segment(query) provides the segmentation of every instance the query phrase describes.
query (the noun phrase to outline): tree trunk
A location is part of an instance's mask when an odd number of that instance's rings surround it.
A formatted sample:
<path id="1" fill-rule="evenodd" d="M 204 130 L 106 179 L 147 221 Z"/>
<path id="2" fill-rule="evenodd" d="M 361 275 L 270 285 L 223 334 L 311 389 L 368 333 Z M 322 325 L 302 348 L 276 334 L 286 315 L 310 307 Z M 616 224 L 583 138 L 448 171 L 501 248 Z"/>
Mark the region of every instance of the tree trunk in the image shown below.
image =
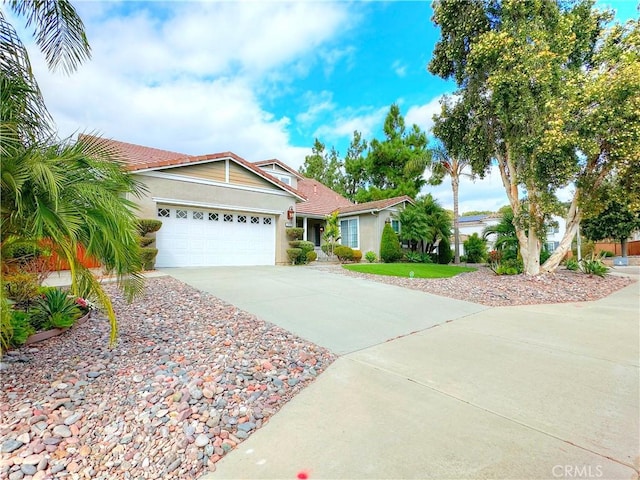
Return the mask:
<path id="1" fill-rule="evenodd" d="M 554 272 L 570 250 L 572 245 L 573 239 L 578 232 L 581 218 L 581 214 L 577 206 L 578 200 L 579 190 L 576 190 L 569 209 L 566 219 L 566 229 L 563 237 L 558 247 L 541 267 L 541 273 Z M 580 245 L 578 245 L 578 252 L 580 248 Z"/>
<path id="2" fill-rule="evenodd" d="M 539 263 L 541 246 L 535 226 L 531 225 L 528 230 L 528 234 L 526 237 L 526 242 L 524 246 L 521 244 L 520 246 L 523 258 L 524 269 L 524 273 L 528 275 L 538 275 L 540 272 L 540 265 Z"/>
<path id="3" fill-rule="evenodd" d="M 451 179 L 453 195 L 454 223 L 454 264 L 460 264 L 460 249 L 459 226 L 459 207 L 458 203 L 459 189 L 459 179 L 457 175 L 451 174 Z"/>
<path id="4" fill-rule="evenodd" d="M 621 256 L 623 257 L 627 257 L 628 255 L 628 243 L 627 238 L 622 238 L 621 241 Z"/>

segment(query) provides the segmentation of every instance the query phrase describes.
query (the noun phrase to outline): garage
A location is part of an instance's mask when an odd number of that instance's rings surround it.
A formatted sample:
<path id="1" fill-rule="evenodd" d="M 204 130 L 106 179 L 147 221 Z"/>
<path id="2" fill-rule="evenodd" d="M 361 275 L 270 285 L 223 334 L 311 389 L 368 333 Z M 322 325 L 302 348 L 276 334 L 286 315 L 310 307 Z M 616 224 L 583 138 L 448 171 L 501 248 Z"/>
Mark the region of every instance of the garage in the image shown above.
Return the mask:
<path id="1" fill-rule="evenodd" d="M 240 266 L 267 265 L 275 265 L 275 217 L 271 215 L 229 210 L 213 210 L 188 207 L 159 205 L 157 209 L 157 218 L 163 222 L 162 228 L 156 233 L 156 246 L 158 250 L 156 261 L 156 267 Z"/>

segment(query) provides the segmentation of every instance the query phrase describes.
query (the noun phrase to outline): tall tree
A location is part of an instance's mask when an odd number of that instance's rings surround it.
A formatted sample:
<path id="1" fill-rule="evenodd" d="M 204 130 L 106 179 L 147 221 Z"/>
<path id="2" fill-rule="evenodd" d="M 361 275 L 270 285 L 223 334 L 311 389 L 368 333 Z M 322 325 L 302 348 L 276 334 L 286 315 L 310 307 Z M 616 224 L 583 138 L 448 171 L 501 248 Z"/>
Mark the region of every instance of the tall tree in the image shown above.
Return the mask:
<path id="1" fill-rule="evenodd" d="M 465 171 L 470 165 L 467 152 L 468 139 L 464 137 L 468 129 L 466 124 L 468 116 L 463 102 L 453 103 L 446 96 L 441 103 L 441 114 L 434 116 L 435 123 L 433 129 L 434 134 L 440 142 L 432 150 L 431 176 L 429 180 L 430 185 L 440 185 L 445 177 L 449 175 L 452 187 L 454 212 L 453 216 L 454 228 L 454 264 L 460 263 L 459 211 L 459 183 L 462 176 L 473 177 L 470 173 Z"/>
<path id="2" fill-rule="evenodd" d="M 435 3 L 433 20 L 441 29 L 441 38 L 436 47 L 428 70 L 442 77 L 455 79 L 459 87 L 457 94 L 468 112 L 466 137 L 473 171 L 481 176 L 489 170 L 493 161 L 497 162 L 508 199 L 514 213 L 517 236 L 526 274 L 534 274 L 555 269 L 570 247 L 584 208 L 588 208 L 588 199 L 598 191 L 609 172 L 616 169 L 634 172 L 640 168 L 640 47 L 637 19 L 605 31 L 604 26 L 611 16 L 593 9 L 593 1 L 582 0 L 568 4 L 559 1 L 539 0 L 468 1 L 442 0 Z M 567 229 L 559 247 L 541 268 L 539 258 L 545 218 L 560 205 L 554 193 L 571 183 L 576 187 L 566 218 Z"/>
<path id="3" fill-rule="evenodd" d="M 344 159 L 344 196 L 350 200 L 354 201 L 358 192 L 365 189 L 368 181 L 367 162 L 365 153 L 366 153 L 368 146 L 367 140 L 363 138 L 360 132 L 355 130 L 351 141 Z"/>
<path id="4" fill-rule="evenodd" d="M 362 191 L 358 198 L 359 202 L 402 195 L 407 195 L 413 198 L 417 196 L 425 182 L 423 174 L 430 161 L 430 153 L 427 147 L 427 136 L 415 123 L 408 131 L 398 105 L 392 104 L 386 117 L 383 129 L 385 138 L 381 141 L 377 139 L 371 140 L 367 161 L 368 175 L 371 183 L 367 192 Z"/>
<path id="5" fill-rule="evenodd" d="M 107 270 L 117 274 L 118 283 L 130 297 L 142 289 L 141 265 L 136 238 L 135 219 L 127 196 L 139 194 L 141 188 L 125 171 L 114 154 L 98 142 L 82 141 L 75 143 L 59 141 L 55 135 L 55 129 L 33 75 L 26 50 L 15 30 L 0 10 L 0 92 L 2 103 L 0 107 L 0 153 L 2 158 L 0 216 L 0 245 L 3 250 L 13 243 L 49 244 L 71 266 L 72 292 L 77 295 L 94 297 L 103 306 L 111 323 L 111 342 L 116 339 L 117 323 L 110 300 L 89 270 L 82 266 L 78 256 L 78 247 L 83 246 L 89 254 L 99 259 Z M 61 68 L 68 73 L 74 71 L 80 63 L 89 57 L 90 51 L 81 20 L 69 2 L 65 0 L 34 2 L 11 0 L 6 3 L 19 15 L 25 15 L 28 26 L 33 26 L 35 38 L 51 69 Z"/>
<path id="6" fill-rule="evenodd" d="M 327 152 L 326 145 L 316 138 L 313 146 L 311 155 L 307 155 L 303 165 L 299 172 L 306 177 L 315 179 L 324 185 L 341 194 L 344 192 L 344 178 L 341 170 L 342 164 L 339 158 L 338 152 L 333 147 Z"/>
<path id="7" fill-rule="evenodd" d="M 585 238 L 594 241 L 598 241 L 607 239 L 620 241 L 621 245 L 622 256 L 626 257 L 628 254 L 627 242 L 633 231 L 637 230 L 640 226 L 640 212 L 631 210 L 628 206 L 614 200 L 608 205 L 606 209 L 596 216 L 589 218 L 583 220 L 581 227 L 582 232 Z"/>

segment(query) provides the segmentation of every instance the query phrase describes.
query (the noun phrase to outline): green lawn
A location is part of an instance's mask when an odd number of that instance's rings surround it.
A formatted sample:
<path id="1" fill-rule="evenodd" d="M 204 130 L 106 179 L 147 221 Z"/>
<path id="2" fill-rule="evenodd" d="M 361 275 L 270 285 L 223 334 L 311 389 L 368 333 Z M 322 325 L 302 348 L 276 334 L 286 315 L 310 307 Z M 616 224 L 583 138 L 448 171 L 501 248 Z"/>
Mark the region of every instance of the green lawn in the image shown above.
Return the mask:
<path id="1" fill-rule="evenodd" d="M 357 264 L 351 264 L 343 265 L 343 268 L 353 271 L 364 273 L 380 275 L 404 277 L 410 277 L 410 272 L 414 273 L 414 278 L 448 278 L 464 272 L 476 271 L 476 268 L 446 265 L 413 263 L 378 263 L 364 264 L 361 263 Z"/>

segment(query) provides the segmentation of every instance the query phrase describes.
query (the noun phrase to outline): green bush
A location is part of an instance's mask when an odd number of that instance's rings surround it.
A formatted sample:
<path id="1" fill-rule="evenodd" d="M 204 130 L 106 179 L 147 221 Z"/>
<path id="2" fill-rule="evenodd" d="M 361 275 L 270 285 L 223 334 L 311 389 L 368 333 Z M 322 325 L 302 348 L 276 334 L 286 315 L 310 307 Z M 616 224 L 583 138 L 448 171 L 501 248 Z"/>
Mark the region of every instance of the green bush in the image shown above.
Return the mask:
<path id="1" fill-rule="evenodd" d="M 566 260 L 566 264 L 565 265 L 567 270 L 574 271 L 578 271 L 580 267 L 580 265 L 576 258 L 572 257 Z"/>
<path id="2" fill-rule="evenodd" d="M 362 258 L 363 255 L 361 251 L 359 250 L 353 250 L 353 261 L 356 262 L 360 262 Z"/>
<path id="3" fill-rule="evenodd" d="M 157 232 L 161 227 L 163 223 L 159 220 L 155 219 L 137 219 L 137 227 L 139 235 L 143 237 L 150 233 Z"/>
<path id="4" fill-rule="evenodd" d="M 344 262 L 352 260 L 354 256 L 354 250 L 347 246 L 339 245 L 335 248 L 334 253 L 338 258 L 341 262 Z"/>
<path id="5" fill-rule="evenodd" d="M 386 223 L 384 227 L 381 239 L 380 257 L 384 263 L 392 263 L 401 259 L 403 255 L 400 243 L 397 235 L 394 231 L 390 223 Z"/>
<path id="6" fill-rule="evenodd" d="M 615 257 L 615 253 L 607 250 L 604 250 L 599 253 L 601 254 L 603 258 L 608 258 Z"/>
<path id="7" fill-rule="evenodd" d="M 288 228 L 286 229 L 286 233 L 287 237 L 291 240 L 299 240 L 303 238 L 304 234 L 304 228 L 294 227 L 292 228 Z"/>
<path id="8" fill-rule="evenodd" d="M 490 263 L 490 268 L 498 275 L 515 275 L 523 273 L 524 267 L 522 261 L 515 259 L 504 260 L 499 263 Z"/>
<path id="9" fill-rule="evenodd" d="M 73 298 L 69 296 L 67 292 L 56 288 L 50 288 L 45 292 L 43 296 L 37 299 L 32 310 L 32 323 L 36 329 L 45 330 L 52 328 L 66 328 L 72 326 L 76 319 L 82 316 L 82 312 Z"/>
<path id="10" fill-rule="evenodd" d="M 408 263 L 433 263 L 432 259 L 430 254 L 426 253 L 418 252 L 413 252 L 409 251 L 404 253 L 404 257 Z"/>
<path id="11" fill-rule="evenodd" d="M 298 248 L 291 248 L 286 250 L 287 252 L 288 257 L 292 264 L 293 265 L 295 265 L 302 251 L 302 249 Z"/>
<path id="12" fill-rule="evenodd" d="M 306 257 L 307 263 L 310 263 L 316 260 L 317 258 L 317 254 L 316 252 L 312 250 L 313 251 L 309 251 L 306 253 Z"/>
<path id="13" fill-rule="evenodd" d="M 451 249 L 451 245 L 448 239 L 444 237 L 440 242 L 438 246 L 437 263 L 445 265 L 451 263 L 454 257 L 454 253 Z"/>
<path id="14" fill-rule="evenodd" d="M 155 239 L 152 237 L 144 237 L 140 236 L 139 238 L 138 236 L 138 244 L 143 248 L 148 246 L 152 243 L 153 243 Z"/>
<path id="15" fill-rule="evenodd" d="M 142 263 L 144 270 L 153 270 L 155 266 L 155 260 L 158 253 L 158 248 L 153 248 L 146 247 L 140 249 L 140 254 Z"/>
<path id="16" fill-rule="evenodd" d="M 3 284 L 7 297 L 15 302 L 19 306 L 25 306 L 32 302 L 38 294 L 38 288 L 39 288 L 37 276 L 33 273 L 20 272 L 4 276 Z"/>
<path id="17" fill-rule="evenodd" d="M 368 251 L 365 255 L 365 259 L 370 263 L 372 263 L 376 261 L 377 259 L 377 255 L 372 251 Z"/>
<path id="18" fill-rule="evenodd" d="M 602 261 L 602 257 L 593 254 L 587 258 L 583 258 L 580 263 L 580 267 L 582 271 L 586 274 L 595 275 L 602 277 L 606 275 L 609 269 Z"/>
<path id="19" fill-rule="evenodd" d="M 9 338 L 9 344 L 13 346 L 20 346 L 24 344 L 29 336 L 36 332 L 31 323 L 30 315 L 24 311 L 14 310 L 11 313 L 11 334 Z"/>
<path id="20" fill-rule="evenodd" d="M 477 233 L 473 233 L 464 243 L 464 249 L 466 257 L 466 261 L 469 263 L 481 263 L 485 261 L 487 254 L 486 240 L 480 237 L 479 237 Z"/>

